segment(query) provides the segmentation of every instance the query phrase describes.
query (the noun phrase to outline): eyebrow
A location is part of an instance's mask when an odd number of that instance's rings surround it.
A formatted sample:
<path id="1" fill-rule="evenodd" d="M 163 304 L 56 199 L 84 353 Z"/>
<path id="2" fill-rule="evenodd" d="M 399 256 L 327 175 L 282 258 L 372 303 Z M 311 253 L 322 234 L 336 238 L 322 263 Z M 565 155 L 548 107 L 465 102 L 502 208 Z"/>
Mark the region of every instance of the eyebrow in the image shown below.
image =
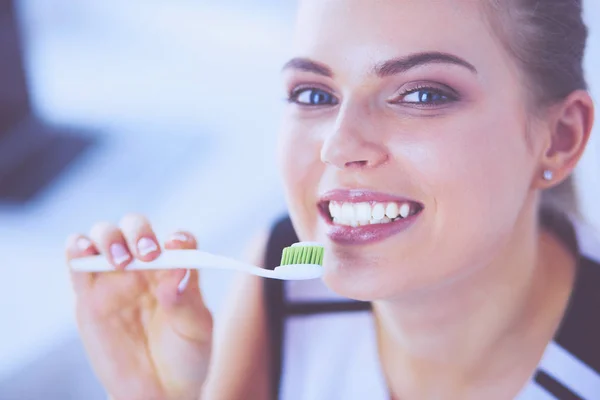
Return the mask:
<path id="1" fill-rule="evenodd" d="M 464 67 L 477 75 L 477 70 L 472 64 L 461 58 L 451 54 L 439 52 L 422 52 L 389 60 L 377 65 L 374 69 L 374 71 L 377 76 L 382 78 L 405 72 L 413 68 L 429 64 L 452 64 Z"/>
<path id="2" fill-rule="evenodd" d="M 389 60 L 381 63 L 375 66 L 373 71 L 378 77 L 383 78 L 405 72 L 411 69 L 429 64 L 451 64 L 464 67 L 477 75 L 477 70 L 472 64 L 461 58 L 451 54 L 439 52 L 421 52 Z M 307 58 L 293 58 L 283 66 L 282 70 L 293 69 L 305 72 L 313 73 L 330 78 L 334 76 L 332 69 L 323 64 Z"/>
<path id="3" fill-rule="evenodd" d="M 308 72 L 314 73 L 320 75 L 331 78 L 333 77 L 333 73 L 331 69 L 325 65 L 309 59 L 307 58 L 293 58 L 284 65 L 283 70 L 292 69 Z"/>

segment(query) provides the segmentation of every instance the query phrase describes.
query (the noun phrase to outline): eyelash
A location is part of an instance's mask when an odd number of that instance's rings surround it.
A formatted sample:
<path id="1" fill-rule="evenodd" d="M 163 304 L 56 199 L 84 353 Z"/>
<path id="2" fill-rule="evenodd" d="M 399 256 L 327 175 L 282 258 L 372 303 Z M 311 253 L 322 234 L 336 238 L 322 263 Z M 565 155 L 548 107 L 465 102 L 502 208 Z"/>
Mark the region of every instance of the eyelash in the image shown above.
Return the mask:
<path id="1" fill-rule="evenodd" d="M 333 104 L 326 104 L 329 105 L 334 105 L 338 103 L 337 98 L 326 89 L 318 87 L 310 87 L 304 86 L 302 87 L 297 87 L 290 91 L 286 99 L 288 103 L 294 103 L 300 106 L 307 107 L 321 107 L 324 105 L 316 104 L 310 104 L 302 103 L 298 101 L 300 96 L 305 93 L 310 91 L 317 92 L 324 94 L 331 97 Z"/>
<path id="2" fill-rule="evenodd" d="M 394 98 L 395 99 L 388 102 L 391 104 L 404 104 L 412 107 L 427 108 L 439 106 L 445 104 L 454 102 L 460 100 L 458 95 L 452 88 L 442 89 L 438 87 L 424 85 L 405 90 Z M 290 91 L 286 99 L 288 103 L 292 103 L 304 107 L 321 107 L 333 105 L 336 105 L 338 102 L 337 98 L 327 90 L 319 87 L 305 87 L 297 87 Z M 320 93 L 330 97 L 331 101 L 325 104 L 310 104 L 299 102 L 299 97 L 303 94 L 310 91 Z M 410 95 L 419 92 L 427 92 L 442 96 L 446 99 L 428 102 L 417 102 L 419 101 L 405 102 L 400 100 Z"/>
<path id="3" fill-rule="evenodd" d="M 399 94 L 394 100 L 390 101 L 391 104 L 399 104 L 397 103 L 412 105 L 410 106 L 425 107 L 433 107 L 445 104 L 454 102 L 459 100 L 459 96 L 455 91 L 450 88 L 444 89 L 437 87 L 425 85 L 419 85 L 419 86 L 406 90 Z M 431 93 L 445 97 L 445 99 L 443 100 L 428 102 L 406 102 L 398 101 L 398 99 L 401 99 L 418 92 L 426 92 Z"/>

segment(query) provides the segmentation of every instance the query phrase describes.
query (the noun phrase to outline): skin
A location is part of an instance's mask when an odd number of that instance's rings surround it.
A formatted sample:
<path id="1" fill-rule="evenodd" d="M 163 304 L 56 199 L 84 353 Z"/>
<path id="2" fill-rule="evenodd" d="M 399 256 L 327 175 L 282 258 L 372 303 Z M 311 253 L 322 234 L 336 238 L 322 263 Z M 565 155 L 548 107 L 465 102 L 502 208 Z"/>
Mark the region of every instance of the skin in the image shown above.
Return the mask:
<path id="1" fill-rule="evenodd" d="M 575 92 L 562 103 L 540 112 L 541 118 L 532 114 L 520 69 L 488 26 L 477 2 L 377 1 L 377 6 L 360 0 L 304 1 L 299 12 L 294 51 L 298 57 L 311 60 L 332 73 L 327 76 L 295 61 L 286 71 L 286 86 L 293 100 L 286 112 L 280 143 L 282 168 L 290 214 L 301 239 L 326 243 L 324 282 L 336 292 L 347 297 L 374 302 L 379 329 L 382 363 L 392 390 L 400 398 L 436 398 L 441 392 L 448 398 L 507 398 L 517 392 L 533 371 L 564 310 L 573 281 L 574 259 L 550 234 L 537 231 L 536 213 L 540 190 L 550 185 L 541 178 L 545 168 L 555 172 L 555 185 L 571 172 L 585 147 L 592 125 L 592 103 L 586 92 Z M 425 205 L 417 222 L 406 231 L 374 244 L 358 246 L 338 244 L 327 237 L 328 227 L 315 206 L 324 192 L 337 189 L 368 189 L 407 197 Z M 427 51 L 451 54 L 473 65 L 477 72 L 463 66 L 445 63 L 426 64 L 383 78 L 373 73 L 374 67 L 389 60 Z M 443 94 L 448 101 L 415 104 L 414 90 L 423 87 L 421 95 Z M 523 368 L 513 368 L 518 359 Z M 310 103 L 311 96 L 322 99 Z"/>
<path id="2" fill-rule="evenodd" d="M 294 46 L 295 57 L 304 59 L 286 65 L 283 81 L 291 99 L 284 116 L 280 139 L 280 162 L 290 214 L 301 241 L 321 241 L 326 247 L 324 283 L 342 296 L 373 302 L 381 364 L 394 398 L 505 399 L 515 395 L 530 376 L 562 316 L 572 288 L 575 265 L 574 256 L 548 232 L 538 230 L 537 212 L 541 190 L 559 183 L 572 172 L 585 148 L 593 123 L 593 105 L 588 93 L 578 90 L 559 103 L 533 113 L 521 71 L 489 27 L 476 1 L 303 0 L 299 9 Z M 214 322 L 202 300 L 195 275 L 181 295 L 176 287 L 186 272 L 125 273 L 126 261 L 110 275 L 73 274 L 80 332 L 96 373 L 114 399 L 210 399 L 267 398 L 268 376 L 266 332 L 261 280 L 243 276 L 223 320 Z M 331 189 L 364 189 L 407 197 L 425 206 L 412 227 L 381 242 L 358 246 L 337 243 L 327 236 L 328 226 L 317 210 L 321 194 Z M 154 252 L 143 256 L 135 249 L 140 238 L 156 239 L 150 222 L 140 215 L 129 215 L 117 226 L 105 222 L 94 226 L 88 236 L 74 235 L 67 243 L 67 259 L 100 253 L 112 260 L 108 250 L 111 243 L 122 242 L 132 256 L 148 261 L 171 248 L 196 248 L 191 233 L 165 243 Z M 380 77 L 373 70 L 384 62 L 424 52 L 446 53 L 469 63 L 429 63 Z M 265 240 L 252 247 L 257 251 L 250 261 L 260 264 Z M 547 168 L 555 173 L 551 183 L 541 178 Z M 90 247 L 76 246 L 82 237 L 90 239 Z M 435 102 L 415 103 L 420 98 Z"/>
<path id="3" fill-rule="evenodd" d="M 106 222 L 95 223 L 88 235 L 73 234 L 66 241 L 66 261 L 102 253 L 115 267 L 115 272 L 102 274 L 70 273 L 76 297 L 76 316 L 81 337 L 94 371 L 105 388 L 110 400 L 225 399 L 268 399 L 268 348 L 266 344 L 265 319 L 261 280 L 253 276 L 240 275 L 235 283 L 230 300 L 225 306 L 222 318 L 214 321 L 203 302 L 197 274 L 192 274 L 189 283 L 182 293 L 178 293 L 178 286 L 186 271 L 125 272 L 130 260 L 118 265 L 108 250 L 112 243 L 120 243 L 127 247 L 131 259 L 150 261 L 169 249 L 197 249 L 196 240 L 190 232 L 174 232 L 165 243 L 159 244 L 149 221 L 140 214 L 127 214 L 117 225 Z M 246 261 L 262 266 L 266 235 L 258 235 L 246 252 Z M 142 239 L 152 239 L 159 249 L 147 255 L 140 255 L 136 245 Z"/>

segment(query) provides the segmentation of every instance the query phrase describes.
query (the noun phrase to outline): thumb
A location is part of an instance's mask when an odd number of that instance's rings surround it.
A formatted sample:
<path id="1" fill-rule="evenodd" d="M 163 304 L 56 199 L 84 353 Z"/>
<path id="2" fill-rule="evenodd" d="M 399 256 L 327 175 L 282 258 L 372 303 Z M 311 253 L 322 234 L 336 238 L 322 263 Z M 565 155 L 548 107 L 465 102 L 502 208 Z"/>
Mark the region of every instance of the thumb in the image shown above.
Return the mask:
<path id="1" fill-rule="evenodd" d="M 205 306 L 199 283 L 199 274 L 197 270 L 177 269 L 179 270 L 161 271 L 158 282 L 155 288 L 155 295 L 159 305 L 163 311 L 168 323 L 180 334 L 194 340 L 204 340 L 212 335 L 212 317 L 209 310 Z M 176 232 L 166 241 L 164 246 L 167 251 L 173 249 L 197 249 L 197 241 L 190 232 Z"/>
<path id="2" fill-rule="evenodd" d="M 194 270 L 174 270 L 162 276 L 157 286 L 155 295 L 158 301 L 159 306 L 163 312 L 166 320 L 177 333 L 190 339 L 198 341 L 208 340 L 212 334 L 212 317 L 210 312 L 205 305 L 199 287 L 199 279 L 198 272 Z"/>

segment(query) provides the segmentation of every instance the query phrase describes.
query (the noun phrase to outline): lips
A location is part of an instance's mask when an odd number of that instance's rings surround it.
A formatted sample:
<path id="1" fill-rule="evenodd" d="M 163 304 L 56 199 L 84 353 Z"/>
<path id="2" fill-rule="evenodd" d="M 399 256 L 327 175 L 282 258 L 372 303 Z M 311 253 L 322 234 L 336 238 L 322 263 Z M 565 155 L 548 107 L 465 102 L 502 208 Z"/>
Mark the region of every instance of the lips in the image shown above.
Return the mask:
<path id="1" fill-rule="evenodd" d="M 326 193 L 322 196 L 318 206 L 321 215 L 327 224 L 327 234 L 331 240 L 339 244 L 350 245 L 357 245 L 368 244 L 384 240 L 404 231 L 413 225 L 424 209 L 423 204 L 415 200 L 404 197 L 366 190 L 335 190 Z"/>

